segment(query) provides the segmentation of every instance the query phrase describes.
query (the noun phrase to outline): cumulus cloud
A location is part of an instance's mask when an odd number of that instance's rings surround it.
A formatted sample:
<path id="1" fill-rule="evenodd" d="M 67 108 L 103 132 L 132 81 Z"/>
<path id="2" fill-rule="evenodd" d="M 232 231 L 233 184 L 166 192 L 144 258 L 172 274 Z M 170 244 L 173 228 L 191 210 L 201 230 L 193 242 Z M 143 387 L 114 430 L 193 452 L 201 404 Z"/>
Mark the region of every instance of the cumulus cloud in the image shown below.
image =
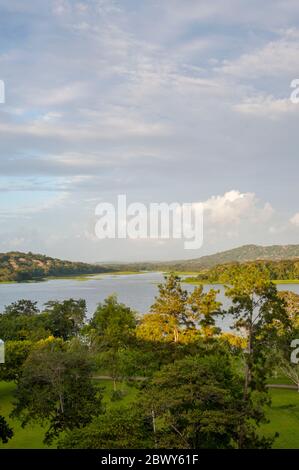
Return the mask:
<path id="1" fill-rule="evenodd" d="M 297 213 L 293 215 L 290 219 L 290 223 L 297 227 L 299 227 L 299 212 L 297 212 Z"/>
<path id="2" fill-rule="evenodd" d="M 211 224 L 219 224 L 226 225 L 239 224 L 243 220 L 249 221 L 256 223 L 262 220 L 268 220 L 272 216 L 274 211 L 270 204 L 266 203 L 261 207 L 258 206 L 259 201 L 254 193 L 242 193 L 236 190 L 231 190 L 220 196 L 213 196 L 203 203 L 203 206 L 208 219 Z"/>

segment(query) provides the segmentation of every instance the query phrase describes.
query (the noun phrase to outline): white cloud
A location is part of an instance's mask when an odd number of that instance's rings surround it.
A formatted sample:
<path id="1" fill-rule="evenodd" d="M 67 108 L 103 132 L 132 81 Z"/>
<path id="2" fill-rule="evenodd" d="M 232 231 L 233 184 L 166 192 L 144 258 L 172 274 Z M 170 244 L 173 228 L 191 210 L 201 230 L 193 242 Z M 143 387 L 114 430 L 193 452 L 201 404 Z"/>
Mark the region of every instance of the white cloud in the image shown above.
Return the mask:
<path id="1" fill-rule="evenodd" d="M 299 67 L 299 30 L 295 29 L 281 31 L 279 39 L 271 41 L 253 51 L 248 52 L 233 60 L 223 60 L 222 66 L 215 69 L 219 72 L 236 77 L 250 80 L 264 77 L 291 76 L 293 79 L 293 74 L 297 74 Z"/>
<path id="2" fill-rule="evenodd" d="M 297 227 L 299 227 L 299 212 L 297 212 L 297 213 L 293 215 L 290 219 L 290 223 Z"/>
<path id="3" fill-rule="evenodd" d="M 299 111 L 299 106 L 297 106 L 291 102 L 290 98 L 282 99 L 275 99 L 272 95 L 266 96 L 262 94 L 253 97 L 249 97 L 244 99 L 241 103 L 234 105 L 234 109 L 239 112 L 245 114 L 275 119 L 288 113 L 294 113 Z"/>
<path id="4" fill-rule="evenodd" d="M 268 220 L 272 217 L 274 211 L 271 205 L 268 202 L 261 207 L 258 206 L 259 201 L 254 193 L 242 193 L 236 190 L 231 190 L 220 196 L 213 196 L 203 203 L 204 210 L 210 224 L 233 225 L 237 225 L 241 223 L 241 221 L 256 223 L 263 220 L 264 222 Z"/>

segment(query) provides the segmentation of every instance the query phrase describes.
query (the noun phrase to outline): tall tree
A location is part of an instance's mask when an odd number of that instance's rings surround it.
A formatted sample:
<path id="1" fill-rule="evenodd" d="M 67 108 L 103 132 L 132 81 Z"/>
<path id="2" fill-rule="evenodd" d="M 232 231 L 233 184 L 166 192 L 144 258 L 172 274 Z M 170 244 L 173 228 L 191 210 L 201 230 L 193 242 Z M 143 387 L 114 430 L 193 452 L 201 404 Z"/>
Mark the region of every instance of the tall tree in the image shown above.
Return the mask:
<path id="1" fill-rule="evenodd" d="M 135 313 L 132 309 L 117 301 L 116 295 L 112 295 L 103 301 L 105 302 L 99 304 L 90 322 L 90 326 L 94 331 L 98 342 L 104 347 L 117 349 L 117 348 L 126 346 L 132 339 L 135 335 L 136 321 Z"/>
<path id="2" fill-rule="evenodd" d="M 177 344 L 184 333 L 188 330 L 193 330 L 199 326 L 203 334 L 211 335 L 216 332 L 215 327 L 215 317 L 219 312 L 221 303 L 216 300 L 218 292 L 212 288 L 209 292 L 205 293 L 202 286 L 196 287 L 193 292 L 189 294 L 187 290 L 183 289 L 181 285 L 181 279 L 173 273 L 165 277 L 165 282 L 159 285 L 159 294 L 151 308 L 151 314 L 145 317 L 142 327 L 142 332 L 145 334 L 152 324 L 156 338 L 161 331 L 161 338 L 170 341 L 172 336 L 172 340 Z"/>
<path id="3" fill-rule="evenodd" d="M 115 409 L 108 409 L 105 414 L 101 415 L 97 418 L 89 425 L 82 429 L 76 429 L 67 433 L 60 440 L 58 444 L 58 448 L 67 449 L 138 449 L 153 448 L 154 444 L 151 426 L 151 420 L 142 414 L 136 403 L 131 406 L 125 406 Z"/>
<path id="4" fill-rule="evenodd" d="M 143 409 L 148 418 L 152 418 L 152 430 L 156 447 L 163 448 L 266 448 L 270 447 L 273 439 L 266 439 L 257 432 L 257 426 L 263 419 L 263 415 L 257 403 L 243 400 L 243 390 L 241 377 L 235 373 L 225 349 L 182 359 L 164 367 L 156 373 L 145 390 L 139 407 Z"/>
<path id="5" fill-rule="evenodd" d="M 76 300 L 72 299 L 65 300 L 61 302 L 57 301 L 47 301 L 45 310 L 42 314 L 46 328 L 56 337 L 60 337 L 66 340 L 78 334 L 82 326 L 83 326 L 86 315 L 86 301 L 83 299 Z"/>
<path id="6" fill-rule="evenodd" d="M 34 302 L 30 300 L 22 299 L 21 300 L 14 302 L 11 304 L 5 307 L 4 314 L 8 314 L 14 316 L 22 316 L 20 315 L 29 316 L 33 316 L 39 313 L 39 310 L 37 306 L 37 302 L 35 300 Z"/>
<path id="7" fill-rule="evenodd" d="M 41 348 L 33 351 L 24 364 L 22 374 L 17 383 L 16 395 L 16 401 L 12 415 L 20 419 L 23 426 L 31 422 L 39 422 L 48 427 L 45 436 L 45 443 L 51 443 L 61 432 L 86 426 L 96 416 L 101 412 L 101 395 L 99 390 L 91 381 L 92 365 L 86 357 L 86 352 L 76 352 L 65 350 L 61 343 L 54 342 L 46 344 Z"/>
<path id="8" fill-rule="evenodd" d="M 181 327 L 194 326 L 194 320 L 190 315 L 186 308 L 188 296 L 188 292 L 182 288 L 179 277 L 171 273 L 169 276 L 165 276 L 165 283 L 159 284 L 158 288 L 159 290 L 159 294 L 156 298 L 154 303 L 151 307 L 151 313 L 157 314 L 165 318 L 172 331 L 173 341 L 177 343 L 179 340 L 179 335 Z"/>
<path id="9" fill-rule="evenodd" d="M 93 340 L 93 348 L 98 352 L 97 361 L 99 366 L 108 370 L 113 379 L 114 391 L 116 391 L 116 382 L 123 374 L 123 352 L 132 342 L 135 337 L 136 321 L 135 314 L 132 309 L 117 301 L 117 297 L 114 295 L 107 297 L 103 303 L 99 304 L 90 322 L 90 334 Z"/>
<path id="10" fill-rule="evenodd" d="M 226 289 L 226 294 L 231 300 L 232 304 L 228 311 L 233 317 L 234 321 L 233 328 L 242 333 L 246 339 L 247 347 L 244 354 L 245 364 L 244 397 L 246 399 L 252 389 L 265 390 L 265 380 L 267 371 L 265 366 L 267 352 L 276 345 L 279 329 L 284 328 L 289 328 L 290 323 L 286 311 L 284 301 L 279 296 L 275 285 L 269 281 L 268 275 L 262 272 L 253 265 L 249 265 L 244 267 L 237 267 L 231 271 Z"/>

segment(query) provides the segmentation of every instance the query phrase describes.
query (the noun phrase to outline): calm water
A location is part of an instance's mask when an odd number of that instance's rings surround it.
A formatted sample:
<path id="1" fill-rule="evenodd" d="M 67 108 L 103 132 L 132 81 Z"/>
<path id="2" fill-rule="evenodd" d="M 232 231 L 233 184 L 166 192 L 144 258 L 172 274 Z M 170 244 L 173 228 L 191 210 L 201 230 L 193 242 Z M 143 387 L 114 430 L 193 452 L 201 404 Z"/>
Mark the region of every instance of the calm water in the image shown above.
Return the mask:
<path id="1" fill-rule="evenodd" d="M 22 298 L 37 301 L 40 308 L 49 300 L 62 300 L 70 298 L 78 299 L 83 298 L 87 301 L 88 316 L 91 316 L 95 309 L 97 304 L 102 301 L 109 295 L 113 293 L 117 294 L 118 300 L 133 308 L 140 313 L 147 313 L 158 291 L 156 285 L 164 279 L 162 273 L 143 273 L 145 274 L 127 275 L 107 275 L 92 277 L 86 280 L 82 281 L 74 279 L 61 279 L 32 283 L 0 284 L 0 312 L 3 311 L 4 306 Z M 278 290 L 291 290 L 299 294 L 299 284 L 278 285 Z M 219 299 L 224 305 L 227 305 L 227 299 L 225 298 L 222 286 L 212 286 L 213 287 L 220 290 Z M 221 327 L 228 330 L 229 319 L 221 321 Z M 184 284 L 185 288 L 192 292 L 194 285 Z M 209 289 L 211 286 L 205 286 L 205 290 Z"/>

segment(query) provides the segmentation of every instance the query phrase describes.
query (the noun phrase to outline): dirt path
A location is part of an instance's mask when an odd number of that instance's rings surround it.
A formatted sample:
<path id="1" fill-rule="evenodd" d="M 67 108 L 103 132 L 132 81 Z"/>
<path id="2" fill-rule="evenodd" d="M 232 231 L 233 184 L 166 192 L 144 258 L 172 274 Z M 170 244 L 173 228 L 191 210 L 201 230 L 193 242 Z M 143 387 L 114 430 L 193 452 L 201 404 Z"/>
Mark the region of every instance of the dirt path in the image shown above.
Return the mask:
<path id="1" fill-rule="evenodd" d="M 297 386 L 296 385 L 284 384 L 267 384 L 267 387 L 270 388 L 287 389 L 298 390 Z"/>

